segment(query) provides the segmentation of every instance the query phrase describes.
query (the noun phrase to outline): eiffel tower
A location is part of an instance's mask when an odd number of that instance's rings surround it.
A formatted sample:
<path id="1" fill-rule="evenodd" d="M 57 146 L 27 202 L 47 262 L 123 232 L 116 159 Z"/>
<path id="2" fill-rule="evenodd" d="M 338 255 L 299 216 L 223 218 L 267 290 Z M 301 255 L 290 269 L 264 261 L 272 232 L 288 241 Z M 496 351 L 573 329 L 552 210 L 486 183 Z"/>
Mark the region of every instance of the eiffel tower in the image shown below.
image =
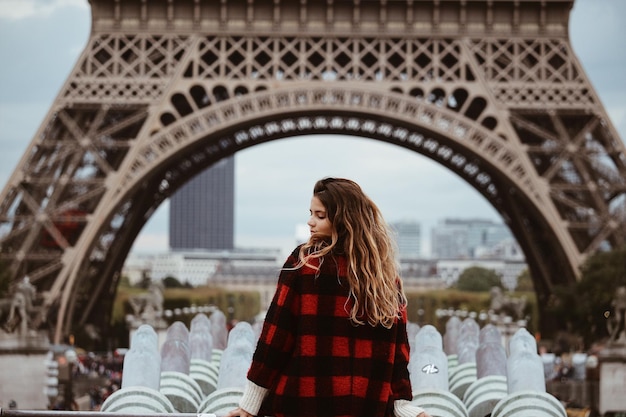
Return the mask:
<path id="1" fill-rule="evenodd" d="M 452 171 L 481 193 L 503 217 L 525 253 L 541 309 L 546 306 L 555 285 L 568 285 L 579 279 L 579 267 L 590 254 L 626 244 L 626 150 L 575 55 L 567 32 L 573 0 L 187 0 L 151 1 L 91 0 L 92 28 L 89 41 L 0 197 L 0 258 L 15 285 L 26 275 L 46 299 L 37 323 L 49 326 L 56 342 L 87 324 L 107 328 L 123 262 L 139 232 L 158 206 L 194 175 L 240 150 L 276 139 L 308 134 L 346 134 L 384 141 L 424 155 Z"/>

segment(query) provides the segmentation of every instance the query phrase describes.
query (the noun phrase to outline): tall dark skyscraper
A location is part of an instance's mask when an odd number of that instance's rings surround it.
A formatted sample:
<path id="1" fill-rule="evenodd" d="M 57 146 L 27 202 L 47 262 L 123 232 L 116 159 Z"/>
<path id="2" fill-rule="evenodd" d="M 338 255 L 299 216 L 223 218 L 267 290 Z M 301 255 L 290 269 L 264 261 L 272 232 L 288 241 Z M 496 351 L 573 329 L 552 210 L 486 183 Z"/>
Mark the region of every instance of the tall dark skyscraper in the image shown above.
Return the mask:
<path id="1" fill-rule="evenodd" d="M 212 250 L 230 250 L 234 248 L 234 156 L 220 161 L 195 177 L 177 191 L 170 199 L 169 234 L 169 245 L 172 250 L 193 250 L 197 249 Z"/>

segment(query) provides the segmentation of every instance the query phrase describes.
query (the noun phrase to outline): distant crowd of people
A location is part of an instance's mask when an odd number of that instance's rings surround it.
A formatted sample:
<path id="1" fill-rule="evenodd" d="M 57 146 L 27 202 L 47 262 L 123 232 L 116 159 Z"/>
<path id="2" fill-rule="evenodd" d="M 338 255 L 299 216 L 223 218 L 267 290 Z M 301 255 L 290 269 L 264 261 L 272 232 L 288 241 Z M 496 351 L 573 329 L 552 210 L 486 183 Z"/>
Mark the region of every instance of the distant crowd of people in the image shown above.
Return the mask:
<path id="1" fill-rule="evenodd" d="M 72 368 L 72 393 L 71 398 L 66 397 L 64 389 L 59 390 L 60 395 L 51 406 L 52 410 L 93 411 L 98 411 L 107 398 L 121 387 L 124 356 L 113 353 L 102 354 L 90 353 L 78 355 L 77 361 Z M 60 384 L 65 382 L 60 380 Z"/>

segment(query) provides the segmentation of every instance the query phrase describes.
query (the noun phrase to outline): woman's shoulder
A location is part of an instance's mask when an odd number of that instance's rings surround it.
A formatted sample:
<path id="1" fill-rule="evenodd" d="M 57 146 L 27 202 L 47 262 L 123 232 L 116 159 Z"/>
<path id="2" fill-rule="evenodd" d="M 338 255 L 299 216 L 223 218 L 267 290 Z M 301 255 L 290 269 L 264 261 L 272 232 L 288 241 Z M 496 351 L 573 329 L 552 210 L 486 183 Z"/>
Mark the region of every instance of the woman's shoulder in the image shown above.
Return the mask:
<path id="1" fill-rule="evenodd" d="M 285 267 L 290 266 L 288 265 L 293 266 L 297 264 L 298 263 L 300 250 L 303 245 L 304 244 L 300 244 L 293 249 L 287 257 L 285 261 Z"/>
<path id="2" fill-rule="evenodd" d="M 302 244 L 298 244 L 292 251 L 290 256 L 297 258 L 299 257 L 299 252 L 300 254 L 301 249 L 304 245 L 304 243 L 300 243 Z"/>
<path id="3" fill-rule="evenodd" d="M 302 247 L 306 244 L 300 244 L 295 247 L 284 263 L 283 270 L 298 270 L 300 275 L 308 275 L 306 274 L 318 275 L 321 267 L 326 264 L 328 258 L 333 258 L 333 256 L 329 254 L 321 257 L 314 256 L 303 258 L 301 257 Z"/>
<path id="4" fill-rule="evenodd" d="M 305 264 L 301 256 L 302 249 L 305 243 L 301 243 L 295 247 L 285 261 L 283 268 L 293 268 L 304 267 L 302 272 L 307 273 L 311 267 L 314 272 L 320 269 L 332 268 L 336 273 L 338 272 L 342 275 L 344 275 L 347 262 L 347 258 L 343 252 L 338 250 L 334 250 L 320 257 L 315 256 L 307 257 Z"/>

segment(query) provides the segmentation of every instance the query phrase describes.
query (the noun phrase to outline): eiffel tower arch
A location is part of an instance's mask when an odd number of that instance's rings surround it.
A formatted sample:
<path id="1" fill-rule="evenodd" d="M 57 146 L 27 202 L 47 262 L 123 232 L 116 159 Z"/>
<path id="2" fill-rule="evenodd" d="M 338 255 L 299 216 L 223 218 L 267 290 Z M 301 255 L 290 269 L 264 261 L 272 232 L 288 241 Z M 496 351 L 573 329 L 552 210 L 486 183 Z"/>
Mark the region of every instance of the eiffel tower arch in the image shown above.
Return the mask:
<path id="1" fill-rule="evenodd" d="M 92 26 L 89 41 L 0 197 L 0 259 L 8 268 L 15 285 L 25 274 L 45 297 L 38 323 L 50 326 L 56 342 L 88 323 L 106 329 L 123 263 L 138 233 L 160 204 L 197 173 L 240 150 L 272 140 L 308 134 L 344 134 L 381 140 L 426 156 L 452 171 L 481 193 L 504 218 L 526 255 L 541 308 L 547 305 L 554 286 L 575 283 L 579 267 L 590 254 L 626 244 L 626 150 L 573 51 L 568 36 L 569 15 L 574 0 L 352 0 L 201 0 L 145 1 L 91 0 Z"/>

